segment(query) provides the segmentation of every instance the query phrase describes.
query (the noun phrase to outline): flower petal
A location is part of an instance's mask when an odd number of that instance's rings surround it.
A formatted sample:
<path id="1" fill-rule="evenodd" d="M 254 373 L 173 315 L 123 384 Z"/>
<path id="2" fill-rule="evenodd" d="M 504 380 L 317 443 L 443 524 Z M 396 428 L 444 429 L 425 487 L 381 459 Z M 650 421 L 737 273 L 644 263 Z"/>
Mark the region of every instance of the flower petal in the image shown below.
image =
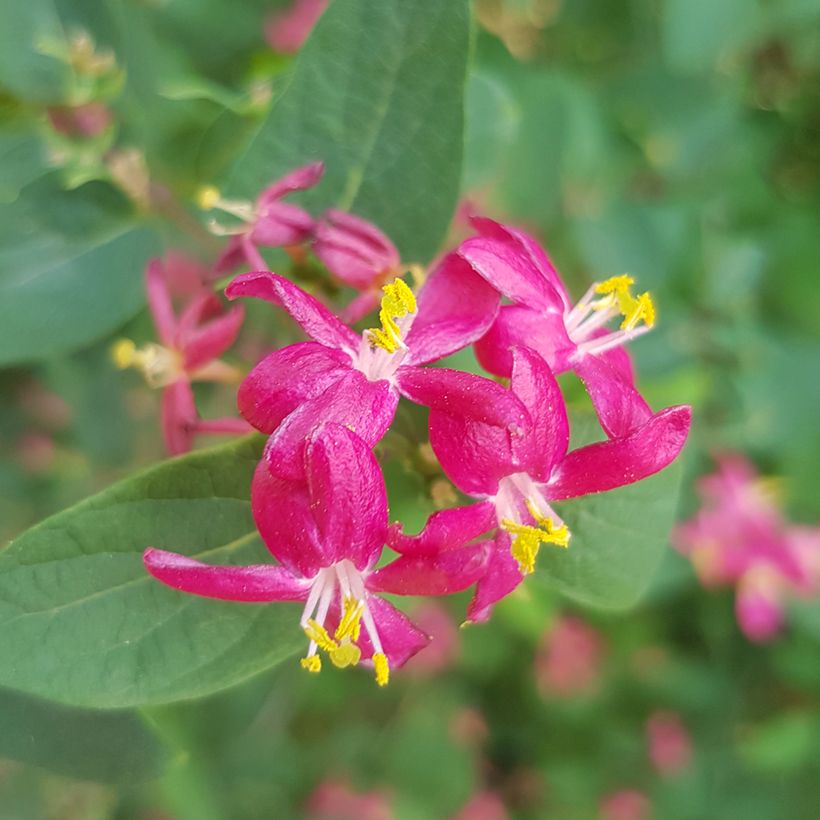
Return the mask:
<path id="1" fill-rule="evenodd" d="M 381 470 L 369 446 L 346 427 L 331 423 L 324 423 L 313 432 L 305 451 L 305 467 L 312 512 L 325 553 L 334 563 L 348 558 L 360 571 L 364 571 L 376 563 L 385 543 L 388 518 L 386 490 Z"/>
<path id="2" fill-rule="evenodd" d="M 677 406 L 661 411 L 627 436 L 593 444 L 571 452 L 557 467 L 545 488 L 550 500 L 560 500 L 608 490 L 634 483 L 659 471 L 670 464 L 677 456 L 685 444 L 691 421 L 691 407 Z"/>
<path id="3" fill-rule="evenodd" d="M 279 275 L 266 271 L 261 271 L 239 275 L 228 286 L 225 291 L 228 298 L 233 299 L 244 296 L 259 298 L 282 306 L 311 338 L 329 347 L 345 349 L 353 353 L 358 349 L 360 337 L 340 321 L 323 305 L 317 299 Z"/>
<path id="4" fill-rule="evenodd" d="M 285 418 L 305 401 L 319 395 L 336 383 L 350 370 L 350 358 L 346 353 L 336 348 L 330 348 L 315 342 L 299 342 L 274 351 L 259 362 L 240 385 L 237 398 L 238 407 L 243 417 L 257 429 L 267 434 L 272 433 Z"/>
<path id="5" fill-rule="evenodd" d="M 554 465 L 566 455 L 569 439 L 569 425 L 563 395 L 552 373 L 544 360 L 536 353 L 526 348 L 516 348 L 513 352 L 514 362 L 511 383 L 511 390 L 528 411 L 531 421 L 524 436 L 513 436 L 512 441 L 513 456 L 523 469 L 539 481 L 548 480 Z"/>
<path id="6" fill-rule="evenodd" d="M 217 358 L 233 344 L 239 334 L 244 318 L 244 309 L 242 305 L 236 305 L 218 317 L 197 328 L 187 337 L 183 351 L 185 369 L 191 371 Z"/>
<path id="7" fill-rule="evenodd" d="M 407 335 L 406 341 L 409 351 L 408 363 L 423 364 L 442 358 L 473 343 L 487 331 L 492 323 L 499 305 L 499 297 L 496 291 L 471 269 L 469 264 L 455 254 L 449 254 L 428 277 L 417 298 L 417 315 Z"/>
<path id="8" fill-rule="evenodd" d="M 166 449 L 170 455 L 177 455 L 188 452 L 193 448 L 195 429 L 198 418 L 193 391 L 187 379 L 180 379 L 164 388 L 161 401 L 161 423 Z"/>
<path id="9" fill-rule="evenodd" d="M 157 258 L 153 258 L 148 263 L 145 273 L 145 282 L 148 305 L 152 316 L 159 341 L 166 347 L 173 346 L 176 334 L 176 320 L 173 310 L 168 284 L 166 280 L 163 262 Z"/>
<path id="10" fill-rule="evenodd" d="M 457 549 L 497 526 L 494 505 L 490 502 L 485 501 L 475 504 L 441 510 L 432 514 L 419 534 L 410 536 L 402 534 L 400 523 L 396 523 L 388 529 L 387 544 L 395 551 L 405 556 L 433 555 L 439 552 Z"/>
<path id="11" fill-rule="evenodd" d="M 296 576 L 313 578 L 319 570 L 330 565 L 332 561 L 325 551 L 311 508 L 311 501 L 306 483 L 289 481 L 272 475 L 263 459 L 256 468 L 251 487 L 251 507 L 255 523 L 262 539 L 273 556 Z"/>
<path id="12" fill-rule="evenodd" d="M 500 531 L 494 541 L 489 558 L 486 572 L 476 585 L 476 590 L 467 612 L 467 620 L 475 624 L 488 621 L 494 604 L 515 590 L 523 580 L 517 561 L 511 556 L 509 535 Z"/>
<path id="13" fill-rule="evenodd" d="M 396 377 L 398 389 L 406 398 L 435 410 L 486 424 L 522 429 L 530 421 L 523 406 L 513 393 L 495 382 L 480 376 L 451 369 L 434 367 L 414 367 L 402 366 L 397 370 Z"/>
<path id="14" fill-rule="evenodd" d="M 270 247 L 280 247 L 300 244 L 308 239 L 313 233 L 315 226 L 315 221 L 307 211 L 297 206 L 283 202 L 273 201 L 262 208 L 253 225 L 249 234 L 250 241 L 255 244 Z"/>
<path id="15" fill-rule="evenodd" d="M 398 394 L 387 380 L 371 382 L 359 371 L 350 369 L 336 383 L 319 395 L 306 400 L 287 417 L 272 436 L 265 451 L 265 457 L 272 472 L 285 478 L 300 479 L 304 473 L 303 455 L 305 440 L 315 427 L 326 421 L 342 424 L 353 431 L 370 446 L 376 444 L 382 437 L 392 422 L 398 402 Z"/>
<path id="16" fill-rule="evenodd" d="M 429 643 L 429 637 L 412 623 L 410 619 L 389 603 L 376 595 L 370 594 L 367 598 L 367 604 L 374 619 L 383 648 L 392 670 L 398 668 Z M 365 629 L 362 630 L 358 645 L 362 652 L 362 658 L 368 660 L 372 658 L 373 648 Z"/>
<path id="17" fill-rule="evenodd" d="M 450 550 L 434 555 L 404 555 L 378 570 L 369 577 L 367 585 L 371 590 L 398 595 L 442 595 L 460 592 L 473 584 L 485 573 L 489 552 L 489 541 L 478 544 Z"/>
<path id="18" fill-rule="evenodd" d="M 311 586 L 308 579 L 298 578 L 283 567 L 270 565 L 241 566 L 211 566 L 181 555 L 148 547 L 143 554 L 144 564 L 151 575 L 172 588 L 196 595 L 223 600 L 246 602 L 296 601 L 305 599 Z"/>
<path id="19" fill-rule="evenodd" d="M 259 204 L 266 204 L 279 199 L 290 193 L 308 189 L 316 185 L 320 180 L 324 172 L 324 164 L 321 160 L 296 168 L 263 190 L 259 198 Z"/>
<path id="20" fill-rule="evenodd" d="M 609 438 L 614 438 L 626 436 L 652 417 L 652 410 L 631 382 L 624 377 L 622 370 L 618 370 L 601 357 L 592 355 L 582 356 L 575 366 L 575 371 L 583 382 L 589 394 L 601 425 Z"/>
<path id="21" fill-rule="evenodd" d="M 571 369 L 571 357 L 577 346 L 570 340 L 565 328 L 563 315 L 556 313 L 545 313 L 517 305 L 502 305 L 495 321 L 487 333 L 475 343 L 474 349 L 479 362 L 488 372 L 501 376 L 509 377 L 512 370 L 512 347 L 527 347 L 538 352 L 556 374 Z"/>

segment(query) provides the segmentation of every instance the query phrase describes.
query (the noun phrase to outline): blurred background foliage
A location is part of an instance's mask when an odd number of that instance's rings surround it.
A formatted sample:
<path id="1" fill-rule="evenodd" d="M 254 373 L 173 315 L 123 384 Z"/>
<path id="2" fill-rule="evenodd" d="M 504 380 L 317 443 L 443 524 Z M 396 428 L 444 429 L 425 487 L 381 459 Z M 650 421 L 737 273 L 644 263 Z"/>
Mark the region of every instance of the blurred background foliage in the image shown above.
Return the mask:
<path id="1" fill-rule="evenodd" d="M 206 700 L 129 712 L 83 712 L 0 691 L 0 816 L 9 820 L 161 820 L 237 820 L 288 817 L 626 818 L 808 820 L 820 813 L 820 610 L 802 604 L 778 642 L 750 645 L 735 625 L 731 592 L 704 592 L 686 561 L 669 550 L 639 608 L 626 612 L 587 611 L 533 584 L 503 603 L 490 625 L 453 632 L 465 601 L 422 613 L 443 650 L 431 659 L 417 658 L 381 692 L 363 676 L 331 670 L 314 679 L 289 663 Z M 474 56 L 468 79 L 462 196 L 480 210 L 537 231 L 577 296 L 594 280 L 626 271 L 654 293 L 661 314 L 658 329 L 633 347 L 642 387 L 653 406 L 688 401 L 696 407 L 680 516 L 696 508 L 693 482 L 720 449 L 740 449 L 777 480 L 783 505 L 794 522 L 817 522 L 820 449 L 820 287 L 820 4 L 815 0 L 476 0 Z M 198 186 L 222 179 L 287 83 L 294 58 L 271 51 L 263 36 L 271 0 L 14 1 L 0 13 L 0 266 L 0 535 L 4 541 L 46 516 L 162 456 L 156 395 L 109 364 L 112 334 L 151 338 L 150 319 L 141 310 L 143 260 L 163 247 L 184 248 L 210 261 L 218 249 L 192 204 Z M 449 487 L 416 444 L 423 439 L 423 415 L 404 406 L 383 448 L 394 516 L 417 528 L 436 505 L 454 503 Z M 292 339 L 292 329 L 272 323 L 270 310 L 249 304 L 249 323 L 236 357 L 253 362 L 267 347 Z M 112 114 L 91 140 L 55 128 L 54 109 L 102 99 Z M 674 715 L 686 734 L 674 766 L 652 757 L 652 718 Z M 38 272 L 22 303 L 7 298 L 21 264 Z M 80 55 L 52 56 L 71 31 L 92 37 Z M 200 394 L 208 416 L 230 411 L 230 398 L 207 389 Z M 82 322 L 59 308 L 79 292 L 87 305 Z M 25 309 L 42 313 L 39 326 L 21 321 Z"/>

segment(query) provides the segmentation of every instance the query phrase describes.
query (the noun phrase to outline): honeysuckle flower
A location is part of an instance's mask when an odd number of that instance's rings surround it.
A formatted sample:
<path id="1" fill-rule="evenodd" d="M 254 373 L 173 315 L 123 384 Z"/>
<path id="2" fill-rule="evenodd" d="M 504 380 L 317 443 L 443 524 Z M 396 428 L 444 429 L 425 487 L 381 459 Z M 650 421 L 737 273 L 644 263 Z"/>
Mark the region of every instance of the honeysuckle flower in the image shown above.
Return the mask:
<path id="1" fill-rule="evenodd" d="M 752 464 L 740 455 L 723 455 L 717 459 L 717 471 L 699 480 L 698 489 L 703 503 L 697 513 L 673 532 L 673 545 L 690 558 L 701 582 L 707 587 L 736 585 L 736 613 L 739 625 L 748 638 L 755 641 L 771 640 L 780 632 L 785 618 L 785 601 L 792 596 L 810 596 L 820 591 L 820 576 L 817 572 L 817 558 L 820 554 L 820 536 L 811 537 L 811 528 L 789 527 L 776 503 L 771 482 L 762 479 Z"/>
<path id="2" fill-rule="evenodd" d="M 133 367 L 141 371 L 149 386 L 162 389 L 162 428 L 167 451 L 173 455 L 190 451 L 196 433 L 234 434 L 250 432 L 248 425 L 240 419 L 223 418 L 204 421 L 199 419 L 191 386 L 192 381 L 208 381 L 236 384 L 241 377 L 240 371 L 217 358 L 236 340 L 245 313 L 240 305 L 225 311 L 217 295 L 202 288 L 176 317 L 167 280 L 167 267 L 160 259 L 152 259 L 146 269 L 146 287 L 149 308 L 153 318 L 159 343 L 150 343 L 139 349 L 131 339 L 122 339 L 115 343 L 112 352 L 115 363 L 121 369 Z"/>
<path id="3" fill-rule="evenodd" d="M 346 780 L 334 779 L 322 781 L 314 790 L 306 803 L 307 817 L 311 820 L 394 820 L 395 816 L 389 794 L 381 790 L 374 790 L 362 792 L 356 791 Z"/>
<path id="4" fill-rule="evenodd" d="M 463 545 L 494 526 L 498 528 L 487 574 L 478 585 L 468 612 L 469 621 L 483 621 L 489 616 L 492 605 L 513 590 L 533 568 L 540 547 L 545 544 L 567 548 L 572 533 L 552 506 L 553 503 L 634 483 L 661 470 L 673 461 L 685 443 L 691 420 L 691 409 L 686 406 L 672 407 L 651 415 L 639 424 L 618 425 L 614 417 L 617 412 L 634 419 L 632 408 L 614 405 L 610 410 L 613 427 L 631 427 L 627 434 L 568 452 L 569 423 L 561 391 L 545 360 L 529 348 L 515 348 L 510 391 L 526 411 L 524 423 L 514 430 L 434 407 L 429 418 L 430 443 L 446 474 L 462 492 L 482 500 L 477 505 L 434 513 L 419 536 L 403 536 L 391 531 L 391 547 L 406 555 L 424 554 L 431 549 Z"/>
<path id="5" fill-rule="evenodd" d="M 536 683 L 542 696 L 569 698 L 585 695 L 594 689 L 600 680 L 602 662 L 605 648 L 603 638 L 599 632 L 580 618 L 571 616 L 562 616 L 555 621 L 544 635 L 535 658 L 535 671 Z"/>
<path id="6" fill-rule="evenodd" d="M 268 266 L 256 247 L 290 247 L 303 243 L 312 235 L 315 225 L 314 219 L 303 208 L 281 201 L 289 194 L 311 188 L 319 182 L 324 170 L 324 163 L 315 162 L 296 169 L 264 189 L 254 203 L 246 200 L 224 199 L 217 187 L 204 186 L 198 193 L 198 204 L 204 210 L 220 210 L 239 221 L 233 224 L 225 225 L 213 219 L 208 223 L 209 230 L 217 236 L 230 236 L 229 244 L 217 261 L 215 271 L 220 274 L 226 273 L 243 263 L 262 270 Z"/>
<path id="7" fill-rule="evenodd" d="M 150 573 L 168 585 L 185 592 L 225 600 L 249 602 L 305 601 L 299 624 L 308 638 L 308 649 L 300 664 L 311 673 L 321 670 L 321 650 L 336 667 L 356 666 L 360 660 L 372 663 L 379 686 L 387 683 L 390 667 L 399 667 L 429 640 L 406 616 L 377 595 L 381 592 L 402 595 L 440 595 L 460 591 L 472 585 L 485 570 L 486 548 L 480 545 L 434 555 L 401 557 L 377 569 L 385 542 L 388 518 L 387 497 L 382 473 L 368 445 L 344 426 L 323 423 L 309 435 L 304 451 L 304 482 L 294 482 L 275 478 L 261 461 L 252 486 L 252 509 L 259 533 L 278 564 L 250 566 L 209 566 L 184 556 L 149 548 L 143 558 Z"/>
<path id="8" fill-rule="evenodd" d="M 604 796 L 599 803 L 600 820 L 649 820 L 652 812 L 652 805 L 646 795 L 636 789 L 623 789 Z"/>
<path id="9" fill-rule="evenodd" d="M 677 713 L 669 711 L 657 711 L 650 716 L 646 723 L 646 732 L 649 758 L 657 771 L 664 777 L 673 777 L 681 773 L 689 766 L 692 755 L 692 742 L 690 733 Z"/>
<path id="10" fill-rule="evenodd" d="M 238 406 L 245 419 L 262 432 L 271 435 L 265 455 L 271 472 L 286 478 L 299 479 L 303 464 L 301 453 L 305 437 L 321 420 L 334 421 L 348 426 L 372 447 L 385 433 L 394 416 L 400 394 L 416 402 L 500 424 L 516 422 L 521 406 L 502 387 L 484 378 L 452 370 L 420 367 L 466 346 L 483 333 L 492 320 L 498 301 L 497 294 L 458 257 L 448 257 L 428 278 L 417 299 L 401 279 L 384 286 L 380 315 L 381 327 L 355 333 L 312 296 L 279 275 L 267 271 L 244 274 L 234 279 L 225 291 L 230 299 L 249 295 L 281 305 L 314 341 L 297 343 L 271 353 L 254 368 L 239 388 Z"/>
<path id="11" fill-rule="evenodd" d="M 649 331 L 655 322 L 655 308 L 649 293 L 632 294 L 633 280 L 624 274 L 593 284 L 575 305 L 551 260 L 534 238 L 522 231 L 486 218 L 473 218 L 473 223 L 481 235 L 464 241 L 456 251 L 480 274 L 513 304 L 502 305 L 491 329 L 475 346 L 476 355 L 484 368 L 497 375 L 508 376 L 512 368 L 511 348 L 518 346 L 527 346 L 537 351 L 556 374 L 573 369 L 589 355 L 604 356 L 613 367 L 631 379 L 631 365 L 622 345 Z M 616 329 L 606 329 L 617 316 L 620 323 Z"/>
<path id="12" fill-rule="evenodd" d="M 294 0 L 288 8 L 274 12 L 266 20 L 264 29 L 266 42 L 276 51 L 286 54 L 293 54 L 297 53 L 327 6 L 327 0 Z"/>
<path id="13" fill-rule="evenodd" d="M 335 279 L 361 292 L 340 314 L 344 321 L 354 323 L 373 310 L 379 304 L 381 287 L 388 281 L 401 276 L 404 272 L 401 267 L 399 252 L 389 238 L 373 224 L 352 214 L 335 209 L 328 209 L 315 228 L 313 251 Z M 415 265 L 405 269 L 416 270 Z"/>

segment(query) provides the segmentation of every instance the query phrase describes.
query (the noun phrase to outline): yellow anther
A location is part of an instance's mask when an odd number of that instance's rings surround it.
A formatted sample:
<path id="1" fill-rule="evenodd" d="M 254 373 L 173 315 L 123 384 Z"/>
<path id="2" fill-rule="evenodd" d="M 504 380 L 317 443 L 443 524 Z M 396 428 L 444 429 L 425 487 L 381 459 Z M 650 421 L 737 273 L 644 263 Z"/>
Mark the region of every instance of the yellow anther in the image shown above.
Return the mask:
<path id="1" fill-rule="evenodd" d="M 372 660 L 374 664 L 375 676 L 376 681 L 379 686 L 385 686 L 389 681 L 389 674 L 390 672 L 388 659 L 384 653 L 374 653 Z"/>
<path id="2" fill-rule="evenodd" d="M 596 284 L 595 291 L 601 295 L 614 294 L 620 295 L 624 294 L 628 294 L 631 287 L 634 283 L 634 279 L 626 274 L 615 276 Z"/>
<path id="3" fill-rule="evenodd" d="M 322 665 L 320 656 L 318 654 L 314 654 L 301 659 L 300 660 L 300 664 L 302 668 L 312 673 L 317 673 L 321 671 L 321 667 Z"/>
<path id="4" fill-rule="evenodd" d="M 366 331 L 372 345 L 384 349 L 387 353 L 394 354 L 402 346 L 401 329 L 395 320 L 416 312 L 417 307 L 415 298 L 411 290 L 401 278 L 382 286 L 383 294 L 379 316 L 382 328 L 370 329 Z"/>
<path id="5" fill-rule="evenodd" d="M 137 349 L 135 344 L 132 340 L 123 338 L 115 342 L 111 348 L 111 355 L 115 365 L 119 369 L 125 369 L 135 365 L 138 357 Z"/>
<path id="6" fill-rule="evenodd" d="M 552 519 L 540 515 L 528 500 L 527 506 L 539 526 L 520 524 L 508 519 L 502 519 L 501 525 L 504 530 L 514 537 L 511 546 L 511 555 L 518 562 L 521 573 L 525 575 L 534 572 L 537 555 L 542 544 L 550 544 L 563 548 L 568 548 L 571 535 L 566 524 L 556 528 Z"/>
<path id="7" fill-rule="evenodd" d="M 318 647 L 328 652 L 338 649 L 339 644 L 332 639 L 325 628 L 313 619 L 309 619 L 307 623 L 304 627 L 304 632 L 310 640 L 316 643 Z"/>
<path id="8" fill-rule="evenodd" d="M 595 292 L 605 297 L 596 304 L 593 304 L 593 308 L 600 310 L 610 307 L 616 303 L 619 311 L 623 317 L 621 330 L 633 330 L 641 320 L 650 328 L 654 325 L 656 316 L 654 305 L 650 294 L 646 292 L 634 297 L 630 291 L 634 281 L 629 275 L 619 275 L 598 283 L 595 287 Z"/>
<path id="9" fill-rule="evenodd" d="M 631 300 L 633 303 L 629 312 L 624 314 L 624 319 L 621 325 L 621 329 L 633 329 L 642 319 L 646 326 L 650 328 L 654 325 L 656 316 L 654 304 L 649 293 L 646 292 Z"/>
<path id="10" fill-rule="evenodd" d="M 334 635 L 336 641 L 341 641 L 347 638 L 357 641 L 360 633 L 360 622 L 363 610 L 363 603 L 352 597 L 347 597 L 344 601 L 344 611 Z"/>
<path id="11" fill-rule="evenodd" d="M 328 653 L 331 661 L 337 668 L 344 668 L 350 666 L 355 666 L 359 662 L 361 655 L 361 651 L 359 647 L 349 641 L 349 639 L 345 639 L 339 646 Z"/>
<path id="12" fill-rule="evenodd" d="M 221 196 L 219 189 L 211 185 L 207 185 L 202 187 L 197 191 L 196 198 L 197 206 L 202 210 L 209 210 L 213 208 L 219 203 Z"/>

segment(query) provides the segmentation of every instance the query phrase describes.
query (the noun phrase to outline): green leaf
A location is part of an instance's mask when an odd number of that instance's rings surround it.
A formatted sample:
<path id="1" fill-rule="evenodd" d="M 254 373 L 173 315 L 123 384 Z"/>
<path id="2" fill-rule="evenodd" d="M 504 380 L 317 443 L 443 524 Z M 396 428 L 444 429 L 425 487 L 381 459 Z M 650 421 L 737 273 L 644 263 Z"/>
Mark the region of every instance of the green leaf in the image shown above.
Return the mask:
<path id="1" fill-rule="evenodd" d="M 261 451 L 261 440 L 256 437 L 169 461 L 126 480 L 49 519 L 17 538 L 0 557 L 0 683 L 69 704 L 120 707 L 167 702 L 209 694 L 234 684 L 284 659 L 299 649 L 305 640 L 298 626 L 298 612 L 288 605 L 256 605 L 213 601 L 171 590 L 147 575 L 140 556 L 147 545 L 172 550 L 213 563 L 253 564 L 271 561 L 256 533 L 249 506 L 250 481 Z"/>
<path id="2" fill-rule="evenodd" d="M 324 159 L 327 168 L 321 184 L 304 198 L 309 207 L 317 209 L 332 205 L 352 211 L 377 223 L 394 241 L 406 261 L 428 261 L 437 250 L 447 228 L 458 195 L 463 148 L 463 100 L 469 45 L 469 15 L 466 0 L 412 0 L 380 0 L 336 0 L 322 17 L 299 55 L 292 79 L 234 169 L 230 187 L 232 194 L 253 197 L 264 183 L 305 162 Z"/>
<path id="3" fill-rule="evenodd" d="M 60 188 L 53 173 L 24 189 L 17 201 L 0 209 L 0 365 L 32 361 L 77 348 L 109 333 L 140 309 L 144 302 L 142 270 L 148 258 L 159 251 L 159 241 L 153 229 L 136 222 L 126 201 L 115 189 L 105 183 L 91 183 L 69 193 Z"/>
<path id="4" fill-rule="evenodd" d="M 586 604 L 606 608 L 625 608 L 634 604 L 649 585 L 668 541 L 677 506 L 682 472 L 679 461 L 654 476 L 617 490 L 586 496 L 556 505 L 573 535 L 568 549 L 542 548 L 538 558 L 536 577 L 548 586 Z M 573 448 L 592 441 L 597 422 L 590 414 L 572 416 Z"/>
<path id="5" fill-rule="evenodd" d="M 133 784 L 159 775 L 168 759 L 168 751 L 141 718 L 132 711 L 102 711 L 72 708 L 0 688 L 0 757 L 30 764 L 78 779 L 109 783 Z"/>

